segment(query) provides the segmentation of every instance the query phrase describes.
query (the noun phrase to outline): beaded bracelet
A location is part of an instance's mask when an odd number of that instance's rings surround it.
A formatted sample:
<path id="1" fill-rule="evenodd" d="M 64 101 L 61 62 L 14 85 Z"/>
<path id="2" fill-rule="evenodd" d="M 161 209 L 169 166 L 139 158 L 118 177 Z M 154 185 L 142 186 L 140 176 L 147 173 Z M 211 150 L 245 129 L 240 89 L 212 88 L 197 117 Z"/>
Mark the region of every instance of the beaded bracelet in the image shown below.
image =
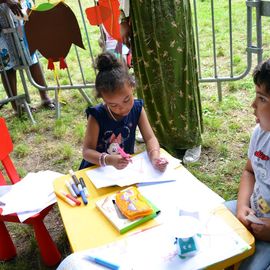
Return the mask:
<path id="1" fill-rule="evenodd" d="M 107 166 L 106 161 L 106 157 L 108 156 L 107 152 L 103 157 L 103 162 L 104 166 Z"/>
<path id="2" fill-rule="evenodd" d="M 99 159 L 99 164 L 101 167 L 105 167 L 107 165 L 105 160 L 108 155 L 108 154 L 104 152 L 100 154 Z"/>
<path id="3" fill-rule="evenodd" d="M 100 166 L 101 167 L 102 167 L 101 160 L 102 154 L 100 154 L 99 157 L 98 161 Z"/>

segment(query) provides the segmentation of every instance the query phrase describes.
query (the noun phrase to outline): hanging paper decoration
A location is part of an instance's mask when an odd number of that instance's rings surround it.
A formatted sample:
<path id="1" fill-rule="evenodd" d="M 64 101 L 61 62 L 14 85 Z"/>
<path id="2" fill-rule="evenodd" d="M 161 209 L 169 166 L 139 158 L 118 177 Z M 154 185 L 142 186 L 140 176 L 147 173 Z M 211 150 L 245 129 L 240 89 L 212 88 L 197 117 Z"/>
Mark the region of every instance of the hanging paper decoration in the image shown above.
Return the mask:
<path id="1" fill-rule="evenodd" d="M 32 55 L 37 49 L 48 61 L 48 69 L 54 69 L 54 62 L 60 61 L 60 68 L 63 69 L 67 67 L 65 60 L 66 57 L 69 52 L 72 43 L 84 49 L 85 49 L 82 40 L 80 29 L 76 18 L 72 10 L 64 2 L 60 2 L 54 5 L 49 3 L 40 4 L 36 9 L 32 10 L 29 16 L 29 20 L 25 24 L 25 30 L 30 52 Z"/>
<path id="2" fill-rule="evenodd" d="M 98 6 L 87 8 L 85 11 L 90 24 L 93 25 L 98 25 L 103 24 L 106 30 L 109 34 L 112 37 L 116 40 L 120 42 L 122 42 L 122 40 L 120 32 L 120 26 L 119 22 L 120 12 L 119 8 L 120 4 L 119 5 L 119 0 L 99 0 L 98 5 Z"/>

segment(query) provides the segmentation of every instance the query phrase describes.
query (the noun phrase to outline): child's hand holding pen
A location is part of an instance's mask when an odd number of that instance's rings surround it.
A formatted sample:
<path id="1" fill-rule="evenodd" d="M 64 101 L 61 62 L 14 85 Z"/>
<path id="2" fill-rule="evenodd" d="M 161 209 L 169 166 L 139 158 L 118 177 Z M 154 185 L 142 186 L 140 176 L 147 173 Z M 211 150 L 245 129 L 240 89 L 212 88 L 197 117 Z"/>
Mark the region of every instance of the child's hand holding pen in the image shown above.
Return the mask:
<path id="1" fill-rule="evenodd" d="M 118 147 L 118 152 L 121 156 L 127 160 L 132 163 L 131 155 L 126 153 L 121 147 Z"/>
<path id="2" fill-rule="evenodd" d="M 129 162 L 130 162 L 127 158 L 123 157 L 120 155 L 108 155 L 106 159 L 106 165 L 110 165 L 115 167 L 115 168 L 120 170 L 123 169 L 128 166 Z"/>

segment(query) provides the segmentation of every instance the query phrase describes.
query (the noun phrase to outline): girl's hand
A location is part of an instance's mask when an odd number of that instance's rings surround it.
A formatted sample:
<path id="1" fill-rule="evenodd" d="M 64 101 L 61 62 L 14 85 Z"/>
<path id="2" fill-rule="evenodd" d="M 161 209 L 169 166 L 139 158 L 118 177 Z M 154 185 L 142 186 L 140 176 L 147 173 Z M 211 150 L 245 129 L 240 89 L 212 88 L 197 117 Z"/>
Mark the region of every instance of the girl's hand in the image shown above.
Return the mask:
<path id="1" fill-rule="evenodd" d="M 270 218 L 259 218 L 266 224 L 259 224 L 251 223 L 251 225 L 250 226 L 254 236 L 255 236 L 255 238 L 263 241 L 267 241 L 270 242 Z"/>
<path id="2" fill-rule="evenodd" d="M 254 215 L 254 212 L 250 207 L 246 206 L 241 206 L 243 207 L 238 207 L 237 211 L 237 215 L 236 215 L 237 217 L 240 221 L 242 223 L 248 228 L 250 228 L 251 223 L 250 221 L 246 219 L 246 215 L 247 216 L 250 214 L 248 213 L 253 213 Z"/>
<path id="3" fill-rule="evenodd" d="M 158 157 L 160 158 L 155 158 L 151 161 L 154 168 L 160 171 L 160 172 L 164 172 L 165 171 L 168 164 L 168 162 L 166 158 Z"/>
<path id="4" fill-rule="evenodd" d="M 6 3 L 10 9 L 14 14 L 15 15 L 20 16 L 18 17 L 23 17 L 22 8 L 20 4 L 21 3 L 18 3 L 13 0 L 6 0 Z"/>
<path id="5" fill-rule="evenodd" d="M 125 168 L 129 164 L 129 160 L 125 158 L 124 158 L 120 155 L 108 155 L 106 158 L 106 164 L 109 165 L 114 166 L 116 169 L 120 170 Z"/>

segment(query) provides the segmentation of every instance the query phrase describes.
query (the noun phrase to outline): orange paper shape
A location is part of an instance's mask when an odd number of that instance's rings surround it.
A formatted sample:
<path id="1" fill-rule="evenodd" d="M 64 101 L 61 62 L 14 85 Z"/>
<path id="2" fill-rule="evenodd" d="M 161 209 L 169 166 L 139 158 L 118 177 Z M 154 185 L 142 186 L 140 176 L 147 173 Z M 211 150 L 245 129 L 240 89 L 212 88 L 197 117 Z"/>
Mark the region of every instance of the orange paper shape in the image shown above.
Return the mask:
<path id="1" fill-rule="evenodd" d="M 52 8 L 44 11 L 32 10 L 29 16 L 29 20 L 25 24 L 25 30 L 30 52 L 32 55 L 37 50 L 47 59 L 49 60 L 48 67 L 50 69 L 54 69 L 54 62 L 60 61 L 60 68 L 66 68 L 65 58 L 69 52 L 72 43 L 84 49 L 85 49 L 82 40 L 80 29 L 76 18 L 72 10 L 64 2 L 60 2 Z"/>
<path id="2" fill-rule="evenodd" d="M 120 18 L 119 1 L 117 0 L 99 0 L 99 5 L 94 7 L 87 8 L 85 11 L 90 24 L 93 25 L 98 25 L 103 24 L 106 30 L 109 34 L 112 37 L 116 40 L 120 42 L 122 42 L 120 31 L 119 16 Z"/>

